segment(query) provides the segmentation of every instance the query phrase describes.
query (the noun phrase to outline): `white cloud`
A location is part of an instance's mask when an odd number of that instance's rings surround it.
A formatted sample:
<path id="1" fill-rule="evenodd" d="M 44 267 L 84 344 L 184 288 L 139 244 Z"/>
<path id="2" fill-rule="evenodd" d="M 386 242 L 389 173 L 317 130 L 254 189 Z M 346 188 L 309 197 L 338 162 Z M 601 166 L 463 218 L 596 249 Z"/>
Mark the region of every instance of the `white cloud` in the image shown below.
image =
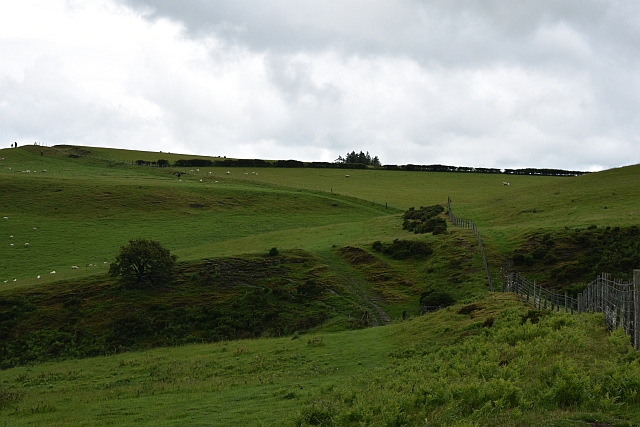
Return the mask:
<path id="1" fill-rule="evenodd" d="M 282 158 L 330 161 L 350 150 L 367 150 L 387 163 L 440 163 L 492 167 L 549 167 L 587 169 L 610 167 L 640 161 L 640 80 L 637 38 L 640 34 L 640 7 L 630 0 L 614 2 L 586 0 L 578 5 L 567 0 L 509 3 L 496 0 L 309 1 L 302 4 L 283 1 L 245 3 L 228 1 L 103 0 L 95 2 L 29 0 L 0 6 L 0 137 L 8 144 L 14 141 L 85 144 L 243 157 Z"/>

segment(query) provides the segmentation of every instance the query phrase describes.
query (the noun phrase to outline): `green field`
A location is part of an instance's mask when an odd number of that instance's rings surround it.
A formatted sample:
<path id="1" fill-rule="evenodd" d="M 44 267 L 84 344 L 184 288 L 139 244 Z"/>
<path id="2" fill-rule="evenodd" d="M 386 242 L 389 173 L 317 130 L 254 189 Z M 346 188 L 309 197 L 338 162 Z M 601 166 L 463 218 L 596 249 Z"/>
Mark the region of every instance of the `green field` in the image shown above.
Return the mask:
<path id="1" fill-rule="evenodd" d="M 0 421 L 8 425 L 429 425 L 433 426 L 516 425 L 598 426 L 640 424 L 640 362 L 623 333 L 609 333 L 598 315 L 575 316 L 533 312 L 509 294 L 489 294 L 473 233 L 449 225 L 446 235 L 415 235 L 402 229 L 402 214 L 410 207 L 444 204 L 450 196 L 455 215 L 474 220 L 479 226 L 494 275 L 518 251 L 526 251 L 533 235 L 555 235 L 558 247 L 578 229 L 633 226 L 640 224 L 639 165 L 573 177 L 508 176 L 483 174 L 292 168 L 161 168 L 131 164 L 136 161 L 191 159 L 197 156 L 82 147 L 27 147 L 0 150 L 0 217 L 0 283 L 0 340 L 5 344 L 0 375 Z M 179 257 L 177 283 L 152 292 L 124 291 L 105 273 L 121 247 L 134 238 L 154 238 Z M 391 242 L 395 239 L 416 239 L 431 245 L 434 254 L 422 259 L 399 260 L 372 250 L 373 241 Z M 446 291 L 458 305 L 418 317 L 420 295 L 431 290 Z M 553 270 L 572 262 L 561 258 L 558 265 L 534 264 L 528 271 L 552 282 Z M 202 281 L 202 269 L 214 265 L 214 279 Z M 272 246 L 280 251 L 279 259 L 265 257 Z M 311 297 L 301 289 L 318 289 Z"/>

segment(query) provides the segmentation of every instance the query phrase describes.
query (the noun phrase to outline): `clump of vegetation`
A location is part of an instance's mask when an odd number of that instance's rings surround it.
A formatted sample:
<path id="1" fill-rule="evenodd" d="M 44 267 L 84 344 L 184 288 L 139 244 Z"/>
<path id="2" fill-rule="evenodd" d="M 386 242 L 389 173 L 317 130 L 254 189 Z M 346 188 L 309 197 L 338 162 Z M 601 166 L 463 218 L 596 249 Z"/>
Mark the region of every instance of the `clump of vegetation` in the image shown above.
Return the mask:
<path id="1" fill-rule="evenodd" d="M 345 157 L 339 156 L 335 161 L 335 163 L 346 164 L 363 164 L 369 166 L 380 167 L 381 163 L 378 156 L 371 157 L 368 151 L 365 153 L 361 151 L 357 153 L 353 150 L 351 153 L 347 153 Z"/>
<path id="2" fill-rule="evenodd" d="M 582 419 L 594 425 L 636 425 L 626 419 L 635 413 L 639 399 L 637 390 L 640 385 L 640 356 L 631 350 L 629 339 L 621 329 L 606 335 L 601 318 L 556 313 L 535 318 L 523 308 L 487 313 L 477 310 L 473 312 L 474 321 L 461 328 L 446 320 L 458 314 L 444 311 L 430 315 L 429 322 L 447 323 L 446 336 L 457 335 L 458 339 L 453 343 L 440 342 L 432 338 L 391 352 L 394 363 L 365 377 L 353 378 L 309 397 L 307 405 L 301 409 L 295 421 L 298 426 L 328 425 L 445 426 L 540 425 L 540 420 L 548 421 L 548 425 L 579 425 L 573 420 Z M 586 356 L 599 353 L 597 368 L 583 362 Z"/>
<path id="3" fill-rule="evenodd" d="M 402 240 L 396 239 L 390 243 L 383 243 L 379 241 L 375 241 L 372 246 L 375 251 L 380 252 L 393 258 L 401 260 L 410 258 L 419 259 L 425 258 L 433 253 L 433 250 L 429 244 L 423 241 L 417 240 Z"/>
<path id="4" fill-rule="evenodd" d="M 278 249 L 275 247 L 273 247 L 269 250 L 268 255 L 271 256 L 277 256 L 279 253 Z"/>
<path id="5" fill-rule="evenodd" d="M 122 284 L 128 288 L 139 288 L 152 287 L 155 285 L 164 285 L 170 283 L 173 278 L 173 270 L 177 256 L 173 255 L 157 241 L 142 239 L 132 239 L 127 246 L 123 246 L 115 261 L 110 265 L 109 274 L 113 277 L 119 277 Z"/>
<path id="6" fill-rule="evenodd" d="M 441 290 L 431 289 L 426 291 L 422 292 L 420 299 L 420 304 L 422 311 L 429 311 L 438 308 L 443 308 L 455 304 L 456 301 L 455 298 L 448 293 Z"/>
<path id="7" fill-rule="evenodd" d="M 640 267 L 640 227 L 634 226 L 625 228 L 615 227 L 599 228 L 593 225 L 584 230 L 564 230 L 553 233 L 537 233 L 530 236 L 523 245 L 510 256 L 514 269 L 525 274 L 535 274 L 539 284 L 568 291 L 573 293 L 581 291 L 582 283 L 589 282 L 602 272 L 611 273 L 613 277 L 631 281 L 633 269 Z"/>
<path id="8" fill-rule="evenodd" d="M 434 206 L 420 207 L 417 211 L 413 206 L 406 211 L 404 215 L 403 229 L 414 232 L 416 234 L 422 234 L 431 232 L 435 235 L 446 232 L 446 222 L 444 218 L 438 217 L 445 209 L 440 205 L 432 205 Z"/>

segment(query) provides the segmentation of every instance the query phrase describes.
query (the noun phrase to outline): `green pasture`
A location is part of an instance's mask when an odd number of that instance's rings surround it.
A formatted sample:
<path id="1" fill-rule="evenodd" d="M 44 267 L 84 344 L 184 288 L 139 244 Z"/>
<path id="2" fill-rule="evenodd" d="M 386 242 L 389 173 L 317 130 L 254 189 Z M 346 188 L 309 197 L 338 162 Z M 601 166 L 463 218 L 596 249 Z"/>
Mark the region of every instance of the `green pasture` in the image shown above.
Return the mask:
<path id="1" fill-rule="evenodd" d="M 71 146 L 50 147 L 28 146 L 0 151 L 0 319 L 0 340 L 22 327 L 25 335 L 53 325 L 68 338 L 92 321 L 111 332 L 111 316 L 146 316 L 153 321 L 186 306 L 218 298 L 213 287 L 202 293 L 196 269 L 213 262 L 239 266 L 261 258 L 274 246 L 285 256 L 306 258 L 287 274 L 256 275 L 249 269 L 227 293 L 230 310 L 248 310 L 242 300 L 262 290 L 296 298 L 298 286 L 312 284 L 324 290 L 311 302 L 302 300 L 300 313 L 322 310 L 328 320 L 298 336 L 193 344 L 113 354 L 127 347 L 104 348 L 104 356 L 30 364 L 0 371 L 0 422 L 4 425 L 194 425 L 577 426 L 639 426 L 640 360 L 622 331 L 607 332 L 601 315 L 574 316 L 530 310 L 510 294 L 489 294 L 474 234 L 449 224 L 446 235 L 415 235 L 402 229 L 402 213 L 409 208 L 445 203 L 450 196 L 454 214 L 477 222 L 494 273 L 514 249 L 522 247 L 532 233 L 639 225 L 638 165 L 574 177 L 554 177 L 303 168 L 161 168 L 131 164 L 137 160 L 208 158 L 200 156 Z M 176 285 L 141 298 L 134 292 L 124 295 L 106 273 L 120 247 L 135 237 L 158 240 L 182 261 Z M 434 253 L 425 259 L 396 260 L 371 249 L 374 241 L 390 242 L 396 239 L 419 239 L 431 245 Z M 422 291 L 446 290 L 459 304 L 430 314 L 414 318 Z M 362 316 L 378 308 L 389 316 L 389 326 L 347 330 L 368 325 Z M 73 296 L 92 299 L 84 305 L 67 304 Z M 50 323 L 40 313 L 58 317 Z M 23 341 L 31 349 L 39 343 Z M 375 321 L 386 323 L 378 312 Z"/>
<path id="2" fill-rule="evenodd" d="M 496 293 L 471 305 L 461 305 L 380 328 L 292 337 L 199 344 L 13 368 L 0 371 L 0 421 L 12 426 L 41 425 L 204 425 L 235 426 L 307 425 L 546 426 L 635 425 L 640 421 L 635 390 L 640 383 L 640 371 L 637 354 L 629 352 L 628 338 L 620 332 L 609 336 L 599 315 L 568 316 L 527 311 L 515 297 Z"/>

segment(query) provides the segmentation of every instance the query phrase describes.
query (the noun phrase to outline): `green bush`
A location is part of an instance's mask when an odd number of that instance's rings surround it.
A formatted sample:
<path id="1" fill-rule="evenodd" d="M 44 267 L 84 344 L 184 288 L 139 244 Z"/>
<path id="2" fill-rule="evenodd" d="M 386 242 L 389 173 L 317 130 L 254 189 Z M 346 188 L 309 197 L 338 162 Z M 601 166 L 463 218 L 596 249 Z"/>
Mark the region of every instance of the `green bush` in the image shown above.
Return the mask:
<path id="1" fill-rule="evenodd" d="M 416 234 L 422 234 L 436 231 L 434 234 L 440 234 L 446 232 L 446 223 L 445 219 L 437 216 L 443 212 L 445 208 L 440 205 L 434 205 L 432 206 L 422 207 L 418 210 L 412 207 L 404 213 L 403 229 L 414 232 Z"/>
<path id="2" fill-rule="evenodd" d="M 170 283 L 173 279 L 173 270 L 177 257 L 173 255 L 159 243 L 153 240 L 139 239 L 134 239 L 129 242 L 129 245 L 121 247 L 121 250 L 115 261 L 110 265 L 109 274 L 113 277 L 119 276 L 122 284 L 128 288 L 140 288 L 151 287 Z"/>
<path id="3" fill-rule="evenodd" d="M 391 243 L 386 243 L 375 242 L 376 245 L 373 249 L 381 250 L 383 254 L 390 256 L 395 259 L 401 260 L 410 258 L 419 259 L 425 258 L 433 253 L 431 246 L 426 242 L 418 240 L 402 240 L 396 239 Z M 381 243 L 378 246 L 376 243 Z"/>
<path id="4" fill-rule="evenodd" d="M 457 301 L 450 294 L 444 291 L 440 290 L 434 290 L 433 289 L 422 292 L 420 299 L 420 303 L 421 307 L 446 307 L 454 304 Z"/>

